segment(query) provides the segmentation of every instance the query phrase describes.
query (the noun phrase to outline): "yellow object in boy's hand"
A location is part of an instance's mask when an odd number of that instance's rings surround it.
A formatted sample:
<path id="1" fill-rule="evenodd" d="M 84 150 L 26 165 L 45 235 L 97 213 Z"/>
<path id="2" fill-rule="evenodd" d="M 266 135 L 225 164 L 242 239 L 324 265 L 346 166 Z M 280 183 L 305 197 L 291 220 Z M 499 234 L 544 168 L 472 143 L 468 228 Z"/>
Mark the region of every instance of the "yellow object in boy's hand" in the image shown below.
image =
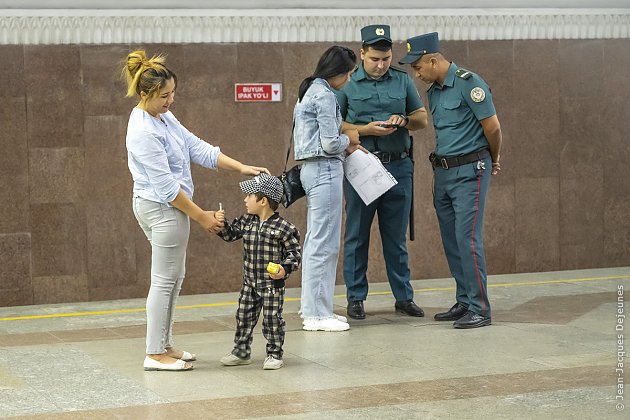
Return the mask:
<path id="1" fill-rule="evenodd" d="M 272 262 L 269 262 L 266 269 L 267 269 L 267 272 L 271 274 L 278 274 L 280 270 L 280 264 L 276 264 Z"/>

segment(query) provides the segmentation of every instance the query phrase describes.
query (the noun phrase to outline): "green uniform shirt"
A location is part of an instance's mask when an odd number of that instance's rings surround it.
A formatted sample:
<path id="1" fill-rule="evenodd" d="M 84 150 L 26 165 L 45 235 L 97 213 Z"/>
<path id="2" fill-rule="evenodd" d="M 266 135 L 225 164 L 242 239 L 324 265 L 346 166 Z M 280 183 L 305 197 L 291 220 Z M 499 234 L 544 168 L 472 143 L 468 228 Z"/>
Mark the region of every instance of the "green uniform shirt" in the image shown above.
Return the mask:
<path id="1" fill-rule="evenodd" d="M 436 135 L 436 155 L 452 157 L 466 155 L 487 147 L 488 143 L 483 131 L 480 121 L 496 114 L 491 92 L 487 84 L 477 75 L 465 69 L 458 69 L 455 63 L 451 63 L 446 77 L 442 86 L 435 82 L 428 88 L 428 100 Z"/>
<path id="2" fill-rule="evenodd" d="M 345 121 L 352 124 L 364 125 L 374 121 L 387 121 L 391 115 L 398 114 L 407 115 L 416 111 L 424 106 L 422 101 L 412 80 L 405 71 L 392 67 L 378 81 L 371 78 L 365 73 L 362 63 L 350 80 L 341 90 L 335 91 L 342 115 Z M 388 136 L 361 136 L 361 145 L 370 151 L 401 152 L 409 150 L 411 144 L 408 129 L 400 128 Z"/>

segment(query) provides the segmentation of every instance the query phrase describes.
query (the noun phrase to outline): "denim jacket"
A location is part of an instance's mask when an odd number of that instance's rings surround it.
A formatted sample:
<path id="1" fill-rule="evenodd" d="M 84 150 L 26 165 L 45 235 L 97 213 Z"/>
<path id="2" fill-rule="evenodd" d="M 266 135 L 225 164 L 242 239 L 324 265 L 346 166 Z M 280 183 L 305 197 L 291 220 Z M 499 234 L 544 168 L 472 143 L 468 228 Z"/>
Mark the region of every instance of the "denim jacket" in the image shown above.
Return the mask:
<path id="1" fill-rule="evenodd" d="M 336 158 L 341 160 L 345 160 L 345 150 L 349 144 L 349 139 L 345 134 L 341 134 L 342 128 L 342 118 L 339 105 L 334 94 L 326 80 L 317 77 L 308 89 L 301 101 L 297 102 L 294 109 L 294 160 L 302 160 L 315 157 Z"/>

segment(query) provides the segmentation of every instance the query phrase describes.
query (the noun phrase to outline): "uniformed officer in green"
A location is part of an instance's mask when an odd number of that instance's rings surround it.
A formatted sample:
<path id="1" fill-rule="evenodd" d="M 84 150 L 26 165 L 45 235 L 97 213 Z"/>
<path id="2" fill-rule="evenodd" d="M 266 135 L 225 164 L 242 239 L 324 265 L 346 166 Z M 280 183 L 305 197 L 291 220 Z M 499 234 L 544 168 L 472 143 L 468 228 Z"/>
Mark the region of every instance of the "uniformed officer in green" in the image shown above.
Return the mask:
<path id="1" fill-rule="evenodd" d="M 362 45 L 360 52 L 362 62 L 347 84 L 336 94 L 344 121 L 344 129 L 358 129 L 362 146 L 377 156 L 399 183 L 367 207 L 350 184 L 345 180 L 346 215 L 343 270 L 344 280 L 347 288 L 348 316 L 355 319 L 365 319 L 364 301 L 367 297 L 368 290 L 367 270 L 370 232 L 374 216 L 378 212 L 379 227 L 388 279 L 396 301 L 395 310 L 411 316 L 423 316 L 425 312 L 413 302 L 413 289 L 410 284 L 406 236 L 412 196 L 413 163 L 409 156 L 410 140 L 409 131 L 427 127 L 427 114 L 413 82 L 406 72 L 390 66 L 392 59 L 392 44 L 389 25 L 371 25 L 361 29 Z"/>
<path id="2" fill-rule="evenodd" d="M 483 224 L 485 203 L 491 175 L 496 175 L 500 170 L 500 153 L 502 134 L 489 87 L 478 75 L 446 60 L 439 50 L 438 34 L 434 32 L 408 39 L 408 53 L 399 64 L 411 64 L 417 77 L 429 85 L 428 100 L 436 135 L 436 148 L 430 159 L 434 169 L 434 204 L 440 228 L 443 245 L 451 273 L 456 281 L 456 302 L 450 310 L 434 315 L 437 321 L 454 321 L 454 328 L 473 328 L 491 325 L 491 310 L 487 292 L 485 256 L 483 246 Z"/>

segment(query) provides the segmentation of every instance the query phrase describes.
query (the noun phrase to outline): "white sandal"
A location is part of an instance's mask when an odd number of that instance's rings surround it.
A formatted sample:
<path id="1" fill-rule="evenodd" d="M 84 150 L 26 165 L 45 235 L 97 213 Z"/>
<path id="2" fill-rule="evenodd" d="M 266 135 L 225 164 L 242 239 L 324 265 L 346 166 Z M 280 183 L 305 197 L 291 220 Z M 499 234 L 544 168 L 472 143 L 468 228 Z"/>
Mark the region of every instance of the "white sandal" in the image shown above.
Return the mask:
<path id="1" fill-rule="evenodd" d="M 186 367 L 186 360 L 178 359 L 174 362 L 176 363 L 166 364 L 146 356 L 144 362 L 144 371 L 185 371 L 192 370 L 194 366 Z"/>

